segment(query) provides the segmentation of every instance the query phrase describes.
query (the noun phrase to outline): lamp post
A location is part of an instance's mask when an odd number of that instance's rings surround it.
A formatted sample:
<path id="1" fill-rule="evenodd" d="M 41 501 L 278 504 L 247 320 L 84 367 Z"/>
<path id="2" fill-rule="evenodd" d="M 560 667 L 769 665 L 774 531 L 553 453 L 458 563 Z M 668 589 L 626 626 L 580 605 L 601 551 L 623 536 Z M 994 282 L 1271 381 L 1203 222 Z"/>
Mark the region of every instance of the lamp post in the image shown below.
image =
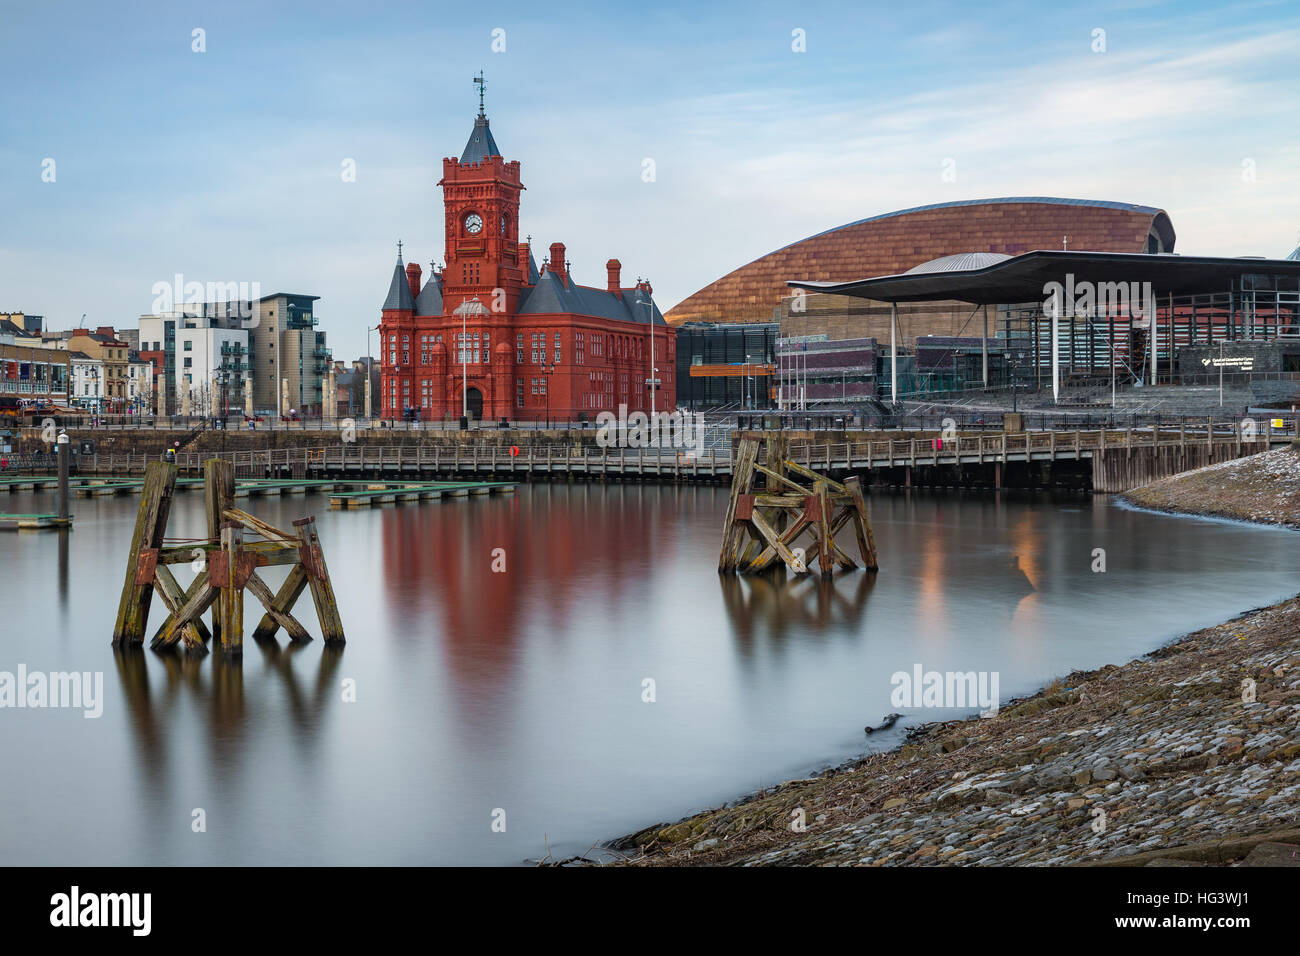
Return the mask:
<path id="1" fill-rule="evenodd" d="M 541 367 L 541 371 L 544 377 L 545 403 L 546 407 L 546 427 L 549 431 L 550 424 L 549 413 L 549 380 L 551 375 L 555 370 L 555 366 L 554 362 L 547 362 L 544 358 Z"/>
<path id="2" fill-rule="evenodd" d="M 650 415 L 652 422 L 656 411 L 656 392 L 659 384 L 657 376 L 658 370 L 655 363 L 654 310 L 653 301 L 648 294 L 643 301 L 647 309 L 650 338 L 649 360 L 650 370 L 650 377 L 647 381 L 647 386 L 650 392 Z M 638 280 L 639 287 L 642 280 Z"/>
<path id="3" fill-rule="evenodd" d="M 368 427 L 372 412 L 372 403 L 371 386 L 373 367 L 372 351 L 370 346 L 371 334 L 379 329 L 379 325 L 375 327 L 367 327 L 367 347 L 366 378 L 364 386 L 364 410 Z"/>

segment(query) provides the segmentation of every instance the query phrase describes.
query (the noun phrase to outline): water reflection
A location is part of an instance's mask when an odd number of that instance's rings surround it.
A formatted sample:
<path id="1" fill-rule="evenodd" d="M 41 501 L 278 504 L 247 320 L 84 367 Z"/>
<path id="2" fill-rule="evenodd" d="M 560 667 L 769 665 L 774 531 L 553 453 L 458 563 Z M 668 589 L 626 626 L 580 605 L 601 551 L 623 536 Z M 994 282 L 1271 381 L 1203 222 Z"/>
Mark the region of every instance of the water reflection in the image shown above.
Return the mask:
<path id="1" fill-rule="evenodd" d="M 719 575 L 719 586 L 730 625 L 739 646 L 748 646 L 759 631 L 779 642 L 792 632 L 802 635 L 834 631 L 857 632 L 869 597 L 876 583 L 877 573 L 868 571 L 849 572 L 829 579 L 813 574 L 789 576 L 783 567 L 759 575 Z"/>
<path id="2" fill-rule="evenodd" d="M 337 675 L 344 651 L 343 646 L 322 646 L 314 677 L 305 681 L 303 672 L 312 665 L 295 665 L 294 659 L 309 644 L 289 642 L 284 648 L 272 637 L 255 641 L 267 670 L 282 691 L 282 702 L 258 698 L 250 709 L 245 697 L 244 658 L 224 653 L 218 644 L 210 655 L 167 651 L 147 651 L 138 646 L 112 648 L 118 679 L 143 767 L 152 780 L 161 783 L 169 745 L 184 746 L 167 729 L 171 723 L 187 723 L 186 714 L 197 702 L 205 716 L 202 730 L 223 761 L 238 760 L 245 729 L 257 730 L 259 721 L 273 711 L 301 734 L 300 740 L 310 746 L 317 738 L 316 730 L 331 701 L 338 697 Z M 150 657 L 162 667 L 161 686 L 155 689 L 150 680 Z"/>
<path id="3" fill-rule="evenodd" d="M 999 670 L 1004 696 L 1029 692 L 1069 670 L 1128 660 L 1177 635 L 1293 593 L 1300 535 L 1127 512 L 1088 498 L 1056 503 L 1007 495 L 872 495 L 868 504 L 882 560 L 879 574 L 722 576 L 715 572 L 726 488 L 559 484 L 521 486 L 517 497 L 479 497 L 369 511 L 317 512 L 349 642 L 345 650 L 246 637 L 243 659 L 110 648 L 109 634 L 136 512 L 131 499 L 86 499 L 72 543 L 56 536 L 0 537 L 0 669 L 108 671 L 101 720 L 50 710 L 1 713 L 0 764 L 42 769 L 1 789 L 1 858 L 20 863 L 185 865 L 508 863 L 585 852 L 592 843 L 862 753 L 862 726 L 890 712 L 890 675 L 899 669 Z M 201 499 L 181 496 L 173 510 L 172 534 L 201 536 L 207 526 Z M 259 518 L 281 526 L 304 513 L 303 500 L 268 498 L 258 505 Z M 194 840 L 189 816 L 194 807 L 222 808 L 220 839 Z M 488 813 L 508 807 L 509 832 L 492 833 Z M 1108 574 L 1090 570 L 1096 547 L 1108 550 Z M 359 700 L 343 704 L 342 679 L 356 679 Z M 657 703 L 641 700 L 644 678 L 657 679 Z M 95 780 L 97 801 L 84 801 L 87 775 Z M 300 620 L 318 635 L 310 601 Z M 166 615 L 156 600 L 151 625 Z M 492 570 L 498 548 L 506 570 Z"/>

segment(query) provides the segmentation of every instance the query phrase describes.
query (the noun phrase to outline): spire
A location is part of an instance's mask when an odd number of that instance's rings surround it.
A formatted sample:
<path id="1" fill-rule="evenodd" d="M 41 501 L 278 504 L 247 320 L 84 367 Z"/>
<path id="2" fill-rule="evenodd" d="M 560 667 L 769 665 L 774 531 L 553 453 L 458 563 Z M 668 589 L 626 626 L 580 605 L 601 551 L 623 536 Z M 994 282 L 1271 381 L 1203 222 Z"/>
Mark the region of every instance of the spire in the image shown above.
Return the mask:
<path id="1" fill-rule="evenodd" d="M 478 88 L 480 100 L 479 112 L 475 119 L 473 130 L 461 158 L 460 163 L 481 162 L 490 156 L 501 155 L 490 130 L 489 122 L 485 114 L 484 99 L 485 81 L 482 71 L 472 79 Z"/>
<path id="2" fill-rule="evenodd" d="M 413 310 L 414 304 L 409 283 L 399 251 L 388 295 L 381 309 L 386 310 Z"/>

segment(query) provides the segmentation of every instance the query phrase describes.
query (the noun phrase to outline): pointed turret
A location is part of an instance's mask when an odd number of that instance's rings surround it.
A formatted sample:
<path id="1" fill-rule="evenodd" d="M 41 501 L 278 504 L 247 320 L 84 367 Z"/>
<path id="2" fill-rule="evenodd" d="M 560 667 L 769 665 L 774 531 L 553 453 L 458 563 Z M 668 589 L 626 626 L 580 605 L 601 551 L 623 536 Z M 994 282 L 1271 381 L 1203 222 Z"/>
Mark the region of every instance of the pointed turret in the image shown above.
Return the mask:
<path id="1" fill-rule="evenodd" d="M 410 286 L 400 253 L 399 254 L 387 297 L 382 307 L 383 310 L 412 310 L 414 306 L 414 300 L 411 294 Z"/>
<path id="2" fill-rule="evenodd" d="M 490 156 L 498 156 L 502 155 L 495 142 L 484 109 L 484 93 L 485 83 L 482 73 L 473 80 L 479 88 L 480 100 L 480 108 L 469 139 L 461 157 L 461 163 L 480 163 Z"/>

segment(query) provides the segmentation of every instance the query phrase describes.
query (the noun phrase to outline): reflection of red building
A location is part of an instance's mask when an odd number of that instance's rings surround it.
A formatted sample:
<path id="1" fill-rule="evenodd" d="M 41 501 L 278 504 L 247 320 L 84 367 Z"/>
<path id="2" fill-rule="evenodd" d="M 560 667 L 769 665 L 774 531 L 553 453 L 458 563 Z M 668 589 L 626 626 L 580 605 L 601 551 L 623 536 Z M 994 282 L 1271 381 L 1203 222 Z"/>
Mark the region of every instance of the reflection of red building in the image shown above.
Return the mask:
<path id="1" fill-rule="evenodd" d="M 403 265 L 400 252 L 381 317 L 381 414 L 390 419 L 416 409 L 423 420 L 459 416 L 466 407 L 473 418 L 574 420 L 584 413 L 592 421 L 600 410 L 651 410 L 649 378 L 659 378 L 654 409 L 671 411 L 675 406 L 675 340 L 654 303 L 648 280 L 622 287 L 620 262 L 607 261 L 607 284 L 602 288 L 578 285 L 571 276 L 563 243 L 555 242 L 540 271 L 527 242 L 519 241 L 520 163 L 502 158 L 481 107 L 461 160 L 443 159 L 446 268 L 429 276 L 422 289 L 419 264 Z"/>

